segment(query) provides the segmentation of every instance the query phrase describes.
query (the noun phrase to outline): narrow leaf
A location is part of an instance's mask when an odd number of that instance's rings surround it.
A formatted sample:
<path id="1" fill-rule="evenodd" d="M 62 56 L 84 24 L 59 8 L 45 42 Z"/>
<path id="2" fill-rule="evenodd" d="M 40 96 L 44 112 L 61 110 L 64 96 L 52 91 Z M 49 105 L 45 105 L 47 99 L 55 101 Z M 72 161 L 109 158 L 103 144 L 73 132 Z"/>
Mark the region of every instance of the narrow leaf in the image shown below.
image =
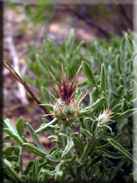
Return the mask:
<path id="1" fill-rule="evenodd" d="M 23 141 L 19 135 L 12 121 L 8 119 L 4 120 L 1 118 L 1 119 L 4 123 L 4 131 L 10 136 L 17 142 L 21 145 L 23 142 Z"/>
<path id="2" fill-rule="evenodd" d="M 85 76 L 86 76 L 91 87 L 96 87 L 96 85 L 95 78 L 91 69 L 87 63 L 85 62 L 83 62 L 82 68 Z"/>
<path id="3" fill-rule="evenodd" d="M 27 126 L 32 138 L 39 149 L 43 151 L 45 154 L 46 152 L 44 148 L 40 142 L 37 136 L 34 132 L 34 130 L 30 124 L 28 123 L 26 123 Z"/>
<path id="4" fill-rule="evenodd" d="M 35 134 L 39 134 L 47 130 L 50 126 L 51 125 L 56 124 L 57 120 L 57 118 L 54 118 L 52 121 L 47 124 L 42 124 L 38 130 L 36 130 Z"/>
<path id="5" fill-rule="evenodd" d="M 38 165 L 38 161 L 39 161 L 38 157 L 37 157 L 34 162 L 33 164 L 32 171 L 32 181 L 33 183 L 37 183 L 38 181 L 37 182 L 38 178 L 38 169 L 39 169 Z"/>
<path id="6" fill-rule="evenodd" d="M 24 136 L 25 132 L 24 131 L 25 123 L 23 117 L 21 117 L 17 120 L 16 125 L 16 127 L 17 131 L 20 136 L 20 137 Z"/>
<path id="7" fill-rule="evenodd" d="M 133 156 L 132 154 L 131 154 L 120 145 L 119 143 L 112 139 L 108 139 L 109 143 L 115 148 L 119 151 L 125 156 L 132 161 L 134 161 L 136 164 L 137 162 Z"/>
<path id="8" fill-rule="evenodd" d="M 66 156 L 71 150 L 73 148 L 74 144 L 73 139 L 69 136 L 67 139 L 67 144 L 62 154 L 62 157 Z"/>
<path id="9" fill-rule="evenodd" d="M 102 64 L 101 67 L 101 77 L 100 86 L 101 90 L 105 92 L 106 90 L 106 76 L 104 64 Z"/>
<path id="10" fill-rule="evenodd" d="M 4 159 L 3 158 L 4 167 L 9 176 L 13 182 L 20 183 L 22 183 L 21 179 L 14 169 L 13 169 L 11 164 L 8 160 Z"/>
<path id="11" fill-rule="evenodd" d="M 46 153 L 45 153 L 38 148 L 32 144 L 28 143 L 23 143 L 22 146 L 29 151 L 34 153 L 35 154 L 36 154 L 40 156 L 45 157 Z"/>

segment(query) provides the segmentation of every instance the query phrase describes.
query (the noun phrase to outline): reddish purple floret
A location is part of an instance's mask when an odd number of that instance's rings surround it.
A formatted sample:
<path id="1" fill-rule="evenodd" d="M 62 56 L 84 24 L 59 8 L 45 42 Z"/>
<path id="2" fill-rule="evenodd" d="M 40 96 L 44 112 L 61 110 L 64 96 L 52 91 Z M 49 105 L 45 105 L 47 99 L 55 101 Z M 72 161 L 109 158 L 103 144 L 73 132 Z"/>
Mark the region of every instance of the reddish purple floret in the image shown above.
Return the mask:
<path id="1" fill-rule="evenodd" d="M 74 101 L 74 94 L 78 86 L 81 82 L 80 82 L 75 85 L 74 84 L 77 76 L 80 70 L 81 66 L 80 66 L 76 74 L 70 83 L 69 81 L 65 76 L 63 69 L 63 66 L 62 69 L 62 82 L 61 80 L 62 85 L 57 81 L 55 77 L 51 74 L 56 83 L 57 83 L 58 87 L 58 89 L 55 85 L 55 88 L 59 94 L 60 98 L 64 101 L 65 101 L 66 104 L 68 104 L 72 101 Z"/>
<path id="2" fill-rule="evenodd" d="M 60 84 L 56 79 L 56 82 L 58 86 L 58 90 L 56 87 L 57 92 L 58 91 L 60 98 L 68 104 L 70 101 L 74 100 L 74 93 L 77 87 L 77 85 L 74 85 L 75 80 L 73 78 L 72 82 L 69 83 L 65 76 L 64 76 L 62 80 L 62 87 Z"/>

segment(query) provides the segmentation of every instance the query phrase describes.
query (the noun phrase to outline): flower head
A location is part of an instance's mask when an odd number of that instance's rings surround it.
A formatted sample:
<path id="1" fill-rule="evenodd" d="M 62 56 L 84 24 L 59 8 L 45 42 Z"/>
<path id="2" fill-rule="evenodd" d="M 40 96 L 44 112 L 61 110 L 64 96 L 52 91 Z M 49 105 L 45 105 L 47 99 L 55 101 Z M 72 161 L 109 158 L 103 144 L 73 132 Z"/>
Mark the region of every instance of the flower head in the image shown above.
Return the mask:
<path id="1" fill-rule="evenodd" d="M 62 71 L 61 76 L 62 78 L 61 85 L 52 74 L 53 73 L 50 73 L 53 78 L 55 81 L 57 85 L 56 87 L 55 85 L 55 88 L 58 93 L 61 100 L 65 102 L 65 104 L 68 104 L 72 102 L 70 101 L 74 101 L 74 94 L 78 86 L 81 82 L 80 82 L 75 85 L 76 78 L 80 70 L 82 65 L 81 65 L 78 70 L 75 76 L 74 77 L 70 83 L 69 81 L 66 77 L 64 73 L 63 66 L 62 67 Z"/>
<path id="2" fill-rule="evenodd" d="M 102 114 L 99 115 L 98 120 L 101 124 L 107 123 L 108 121 L 112 121 L 111 118 L 111 116 L 113 113 L 111 110 L 107 109 L 105 110 L 104 110 Z"/>
<path id="3" fill-rule="evenodd" d="M 57 81 L 55 77 L 50 73 L 53 78 L 55 81 L 57 85 L 56 84 L 55 88 L 59 95 L 59 97 L 58 99 L 50 92 L 53 97 L 56 101 L 55 105 L 53 107 L 53 112 L 52 114 L 60 120 L 64 121 L 65 120 L 69 122 L 75 121 L 78 116 L 79 112 L 79 104 L 85 96 L 85 94 L 80 97 L 77 101 L 74 98 L 74 94 L 77 88 L 81 82 L 75 84 L 76 78 L 82 66 L 83 65 L 81 65 L 78 70 L 76 74 L 73 78 L 71 82 L 67 79 L 64 73 L 63 66 L 62 67 L 62 71 L 61 75 L 62 79 L 61 84 Z"/>

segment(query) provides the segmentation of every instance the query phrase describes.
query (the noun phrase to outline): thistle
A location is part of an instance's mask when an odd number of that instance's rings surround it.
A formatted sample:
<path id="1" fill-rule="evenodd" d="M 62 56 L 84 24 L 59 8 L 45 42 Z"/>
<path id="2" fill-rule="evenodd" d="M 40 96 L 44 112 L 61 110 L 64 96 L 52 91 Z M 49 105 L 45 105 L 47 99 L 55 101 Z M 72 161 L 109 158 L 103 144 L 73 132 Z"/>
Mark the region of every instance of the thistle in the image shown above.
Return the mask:
<path id="1" fill-rule="evenodd" d="M 62 67 L 61 79 L 62 78 L 61 84 L 59 83 L 53 75 L 54 74 L 50 73 L 53 78 L 55 81 L 57 85 L 55 86 L 54 87 L 58 93 L 59 94 L 59 98 L 58 99 L 49 91 L 52 96 L 55 100 L 56 101 L 55 105 L 49 105 L 53 108 L 53 112 L 50 114 L 48 115 L 53 115 L 58 119 L 62 121 L 66 121 L 69 123 L 75 121 L 79 115 L 79 105 L 82 100 L 86 95 L 87 94 L 83 94 L 77 101 L 74 99 L 74 95 L 77 88 L 80 84 L 82 82 L 78 82 L 76 85 L 75 83 L 77 76 L 82 66 L 83 65 L 81 65 L 75 75 L 71 82 L 67 79 L 64 73 L 63 66 Z M 45 116 L 47 116 L 46 114 Z"/>
<path id="2" fill-rule="evenodd" d="M 112 110 L 107 109 L 105 110 L 104 110 L 102 114 L 99 115 L 98 120 L 100 123 L 101 124 L 103 125 L 104 124 L 108 122 L 108 121 L 112 121 L 111 116 L 111 115 L 114 113 L 110 111 Z"/>

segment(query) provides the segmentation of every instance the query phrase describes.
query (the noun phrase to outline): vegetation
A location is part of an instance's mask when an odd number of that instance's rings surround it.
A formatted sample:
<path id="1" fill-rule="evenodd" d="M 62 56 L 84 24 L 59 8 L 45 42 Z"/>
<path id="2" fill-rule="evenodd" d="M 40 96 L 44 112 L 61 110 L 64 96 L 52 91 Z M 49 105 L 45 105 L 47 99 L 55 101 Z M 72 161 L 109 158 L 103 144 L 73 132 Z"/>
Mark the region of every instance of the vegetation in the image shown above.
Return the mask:
<path id="1" fill-rule="evenodd" d="M 111 39 L 109 43 L 102 39 L 95 39 L 88 43 L 86 47 L 82 47 L 82 43 L 75 44 L 74 37 L 74 32 L 71 30 L 70 34 L 66 37 L 66 42 L 60 46 L 49 40 L 45 40 L 43 49 L 34 48 L 30 46 L 31 59 L 26 61 L 31 71 L 35 73 L 36 77 L 34 81 L 25 76 L 26 81 L 41 90 L 41 94 L 40 99 L 43 104 L 48 109 L 49 113 L 44 116 L 52 115 L 53 119 L 50 121 L 43 117 L 43 124 L 35 131 L 29 123 L 26 124 L 35 145 L 28 143 L 24 129 L 25 125 L 24 119 L 20 118 L 17 122 L 15 127 L 10 119 L 2 120 L 4 125 L 4 131 L 7 135 L 2 141 L 6 143 L 12 138 L 16 141 L 17 146 L 7 147 L 3 149 L 4 177 L 5 182 L 36 183 L 54 182 L 83 183 L 88 182 L 97 183 L 101 182 L 103 183 L 107 182 L 119 183 L 124 182 L 129 183 L 133 181 L 132 163 L 137 164 L 137 160 L 132 156 L 133 150 L 133 115 L 137 110 L 133 105 L 137 98 L 133 89 L 137 84 L 135 80 L 136 74 L 133 69 L 135 54 L 133 51 L 133 37 L 132 33 L 124 33 L 123 39 L 115 35 L 111 35 Z M 53 134 L 47 138 L 52 140 L 55 144 L 54 148 L 48 154 L 45 150 L 38 138 L 37 134 L 42 133 L 48 130 Z M 23 166 L 22 149 L 24 148 L 38 156 L 35 160 L 31 160 L 24 171 Z M 86 78 L 84 82 L 77 83 L 76 79 L 81 69 Z M 55 93 L 51 92 L 47 89 L 49 85 L 53 85 L 57 84 Z"/>

